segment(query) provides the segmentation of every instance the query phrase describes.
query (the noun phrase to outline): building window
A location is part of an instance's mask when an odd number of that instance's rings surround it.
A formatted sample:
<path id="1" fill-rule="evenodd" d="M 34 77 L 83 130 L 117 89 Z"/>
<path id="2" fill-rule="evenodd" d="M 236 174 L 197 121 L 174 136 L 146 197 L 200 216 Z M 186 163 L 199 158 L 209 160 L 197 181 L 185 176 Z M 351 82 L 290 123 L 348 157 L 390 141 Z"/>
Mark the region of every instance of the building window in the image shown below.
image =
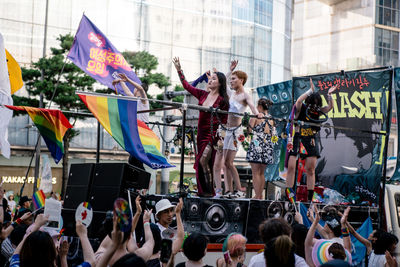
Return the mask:
<path id="1" fill-rule="evenodd" d="M 381 1 L 377 1 L 377 13 L 376 11 L 377 16 L 376 20 L 377 24 L 380 24 L 395 27 L 399 27 L 399 4 L 397 0 L 379 0 Z"/>
<path id="2" fill-rule="evenodd" d="M 375 45 L 376 63 L 381 66 L 388 65 L 392 65 L 397 66 L 399 62 L 399 33 L 393 31 L 382 29 L 376 28 L 375 33 Z"/>

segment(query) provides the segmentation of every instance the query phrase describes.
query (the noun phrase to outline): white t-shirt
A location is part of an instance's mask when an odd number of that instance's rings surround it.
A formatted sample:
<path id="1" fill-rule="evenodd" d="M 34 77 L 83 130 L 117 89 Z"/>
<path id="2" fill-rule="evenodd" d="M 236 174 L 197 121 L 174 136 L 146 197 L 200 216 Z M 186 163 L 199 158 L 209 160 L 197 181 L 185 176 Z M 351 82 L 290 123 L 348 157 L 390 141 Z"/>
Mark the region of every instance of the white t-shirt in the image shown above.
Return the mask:
<path id="1" fill-rule="evenodd" d="M 141 100 L 138 100 L 137 105 L 137 111 L 148 110 L 150 109 L 149 102 L 147 99 L 146 104 L 143 104 Z M 147 113 L 138 113 L 136 118 L 146 123 L 150 122 L 149 121 L 149 112 L 145 112 Z"/>
<path id="2" fill-rule="evenodd" d="M 259 253 L 251 258 L 249 263 L 248 267 L 266 267 L 266 263 L 264 255 L 264 253 Z M 303 258 L 295 254 L 295 267 L 309 267 L 309 266 Z"/>
<path id="3" fill-rule="evenodd" d="M 379 255 L 378 255 L 373 252 L 372 252 L 369 257 L 368 267 L 384 267 L 386 263 L 386 259 L 385 254 Z"/>

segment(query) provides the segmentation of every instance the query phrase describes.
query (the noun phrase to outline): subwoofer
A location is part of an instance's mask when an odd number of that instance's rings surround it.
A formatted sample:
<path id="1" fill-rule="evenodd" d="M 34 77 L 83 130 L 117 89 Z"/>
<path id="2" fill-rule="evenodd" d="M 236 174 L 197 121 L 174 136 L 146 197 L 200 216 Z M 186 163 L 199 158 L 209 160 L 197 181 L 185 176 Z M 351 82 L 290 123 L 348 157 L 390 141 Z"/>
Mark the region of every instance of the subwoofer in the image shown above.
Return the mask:
<path id="1" fill-rule="evenodd" d="M 272 218 L 282 218 L 286 220 L 291 225 L 294 221 L 295 209 L 294 205 L 288 202 L 279 201 L 261 200 L 250 200 L 247 228 L 246 231 L 246 236 L 248 240 L 247 243 L 262 243 L 261 239 L 260 239 L 258 230 L 261 223 L 266 220 Z"/>
<path id="2" fill-rule="evenodd" d="M 95 165 L 94 163 L 87 163 L 83 164 L 71 164 L 68 180 L 65 197 L 64 199 L 64 203 L 63 207 L 69 209 L 75 209 L 80 203 L 88 200 L 88 194 L 90 191 L 90 187 L 92 183 L 93 172 Z"/>
<path id="3" fill-rule="evenodd" d="M 249 200 L 237 200 L 198 198 L 186 198 L 184 201 L 183 218 L 185 231 L 201 233 L 209 238 L 210 242 L 215 243 L 222 243 L 226 237 L 231 233 L 236 232 L 244 235 L 247 222 L 247 216 L 249 205 Z"/>
<path id="4" fill-rule="evenodd" d="M 147 189 L 150 181 L 150 174 L 140 169 L 125 163 L 100 163 L 95 165 L 93 180 L 88 200 L 91 204 L 94 211 L 105 211 L 113 209 L 113 204 L 116 198 L 121 197 L 127 199 L 128 189 L 132 188 L 137 189 Z"/>

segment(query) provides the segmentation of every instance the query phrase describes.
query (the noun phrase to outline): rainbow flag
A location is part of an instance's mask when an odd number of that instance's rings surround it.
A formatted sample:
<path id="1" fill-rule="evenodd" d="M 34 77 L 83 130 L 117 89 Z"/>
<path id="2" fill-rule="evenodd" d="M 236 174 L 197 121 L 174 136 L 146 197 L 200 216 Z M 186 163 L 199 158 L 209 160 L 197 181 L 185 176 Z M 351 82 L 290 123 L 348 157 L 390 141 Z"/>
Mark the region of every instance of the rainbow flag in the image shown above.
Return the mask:
<path id="1" fill-rule="evenodd" d="M 105 129 L 123 149 L 130 153 L 134 157 L 154 169 L 173 167 L 160 152 L 160 140 L 150 128 L 144 123 L 137 119 L 137 101 L 113 97 L 108 97 L 101 94 L 89 93 L 77 93 L 81 99 Z"/>
<path id="2" fill-rule="evenodd" d="M 7 108 L 18 111 L 26 111 L 29 115 L 32 120 L 39 131 L 56 163 L 60 161 L 64 153 L 63 138 L 67 130 L 72 127 L 67 118 L 63 114 L 60 110 L 49 109 L 28 107 L 26 106 L 12 106 L 6 105 Z"/>
<path id="3" fill-rule="evenodd" d="M 45 203 L 45 199 L 46 199 L 44 192 L 41 190 L 39 190 L 35 192 L 32 198 L 33 206 L 34 204 L 35 209 L 38 209 L 44 207 Z"/>

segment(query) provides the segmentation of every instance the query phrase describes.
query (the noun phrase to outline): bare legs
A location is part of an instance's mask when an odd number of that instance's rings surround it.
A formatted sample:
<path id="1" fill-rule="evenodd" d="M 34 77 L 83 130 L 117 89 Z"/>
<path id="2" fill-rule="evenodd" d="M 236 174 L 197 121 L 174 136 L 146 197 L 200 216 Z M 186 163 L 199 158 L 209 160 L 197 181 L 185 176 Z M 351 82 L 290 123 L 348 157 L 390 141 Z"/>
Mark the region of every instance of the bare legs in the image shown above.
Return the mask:
<path id="1" fill-rule="evenodd" d="M 264 172 L 266 168 L 266 164 L 254 163 L 250 163 L 252 171 L 253 189 L 254 187 L 255 194 L 254 199 L 263 199 L 262 196 L 263 191 L 265 186 L 265 179 Z"/>
<path id="2" fill-rule="evenodd" d="M 233 192 L 233 187 L 232 183 L 233 181 L 235 185 L 235 189 L 239 191 L 244 191 L 247 189 L 242 187 L 241 188 L 240 178 L 239 180 L 239 175 L 236 168 L 233 163 L 237 152 L 238 151 L 225 149 L 223 150 L 225 162 L 225 184 L 226 192 L 228 191 Z"/>
<path id="3" fill-rule="evenodd" d="M 213 174 L 216 192 L 222 192 L 221 179 L 221 171 L 224 165 L 224 161 L 223 152 L 217 150 L 216 152 L 213 169 Z"/>
<path id="4" fill-rule="evenodd" d="M 307 157 L 305 163 L 305 170 L 307 177 L 307 189 L 310 190 L 314 190 L 315 184 L 315 171 L 317 159 L 317 157 Z"/>
<path id="5" fill-rule="evenodd" d="M 315 185 L 315 169 L 317 161 L 317 157 L 307 157 L 305 161 L 305 170 L 307 178 L 308 199 L 311 200 Z M 293 188 L 295 181 L 295 174 L 297 159 L 296 161 L 296 156 L 290 156 L 289 158 L 287 174 L 286 181 L 286 188 Z"/>
<path id="6" fill-rule="evenodd" d="M 286 188 L 293 188 L 294 184 L 295 176 L 296 165 L 297 161 L 296 156 L 289 156 L 288 163 L 287 175 L 286 180 Z"/>

